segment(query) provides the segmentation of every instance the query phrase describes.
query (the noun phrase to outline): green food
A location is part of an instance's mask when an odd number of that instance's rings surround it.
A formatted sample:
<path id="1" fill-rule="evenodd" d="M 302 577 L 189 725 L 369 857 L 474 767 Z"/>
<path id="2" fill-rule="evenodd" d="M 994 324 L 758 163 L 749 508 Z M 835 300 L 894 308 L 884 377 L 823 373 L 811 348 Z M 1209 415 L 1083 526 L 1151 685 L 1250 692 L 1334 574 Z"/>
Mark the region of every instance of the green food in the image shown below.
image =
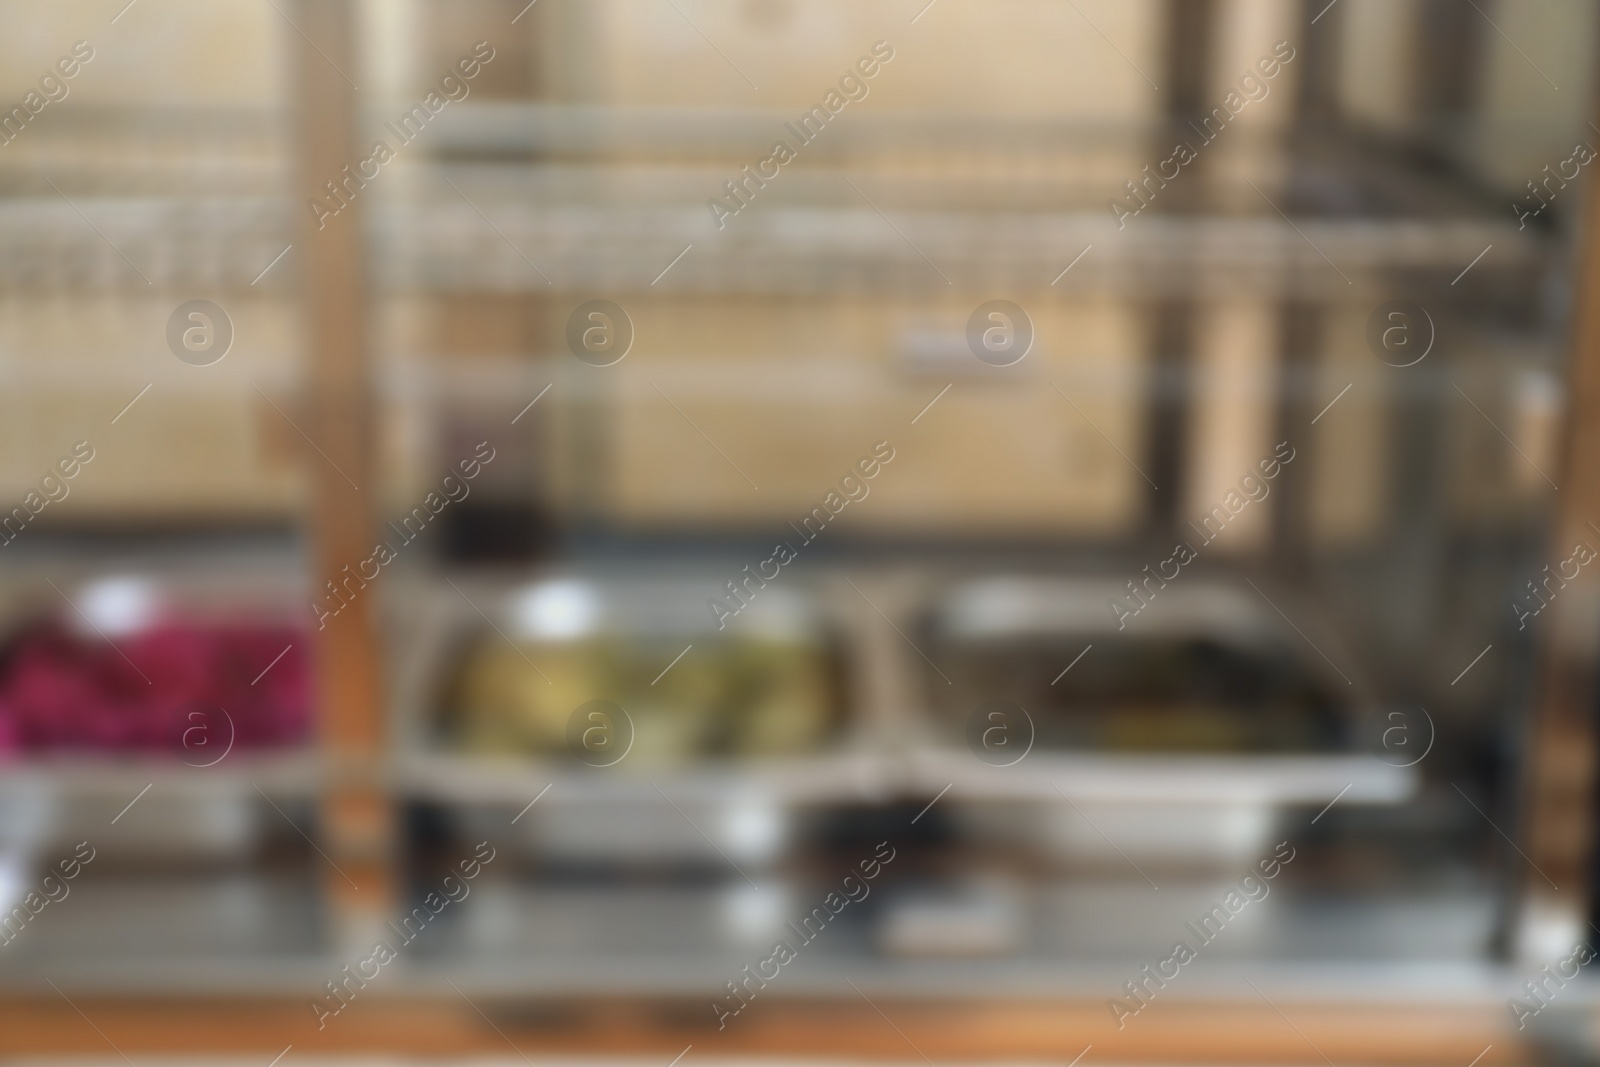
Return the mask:
<path id="1" fill-rule="evenodd" d="M 559 754 L 566 752 L 568 720 L 576 708 L 592 699 L 610 700 L 626 710 L 635 730 L 629 764 L 660 765 L 707 757 L 800 755 L 824 743 L 836 720 L 837 699 L 829 655 L 816 645 L 747 638 L 701 642 L 662 676 L 661 670 L 679 650 L 666 645 L 602 639 L 577 642 L 509 642 L 491 631 L 474 638 L 464 651 L 445 694 L 440 721 L 443 734 L 461 750 L 486 753 Z"/>

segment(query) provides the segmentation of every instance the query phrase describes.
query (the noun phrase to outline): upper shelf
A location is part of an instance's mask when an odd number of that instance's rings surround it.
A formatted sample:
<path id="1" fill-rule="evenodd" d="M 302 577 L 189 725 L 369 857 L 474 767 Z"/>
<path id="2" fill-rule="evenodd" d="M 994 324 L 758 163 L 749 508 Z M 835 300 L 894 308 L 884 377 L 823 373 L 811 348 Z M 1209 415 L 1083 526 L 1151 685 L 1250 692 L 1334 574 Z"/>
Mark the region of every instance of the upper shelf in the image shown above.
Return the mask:
<path id="1" fill-rule="evenodd" d="M 927 210 L 895 212 L 892 223 L 863 200 L 803 209 L 776 205 L 718 233 L 697 204 L 630 210 L 556 198 L 526 188 L 538 174 L 531 168 L 489 175 L 455 167 L 454 179 L 470 203 L 433 175 L 420 176 L 416 196 L 380 203 L 373 222 L 376 270 L 383 288 L 423 292 L 805 294 L 963 289 L 1050 290 L 1086 292 L 1133 296 L 1251 292 L 1313 299 L 1366 294 L 1396 269 L 1454 275 L 1492 243 L 1497 254 L 1479 270 L 1525 272 L 1546 263 L 1551 250 L 1508 220 L 1291 221 L 1276 217 L 1147 217 L 1120 229 L 1104 212 L 1022 213 Z M 273 201 L 94 200 L 76 203 L 30 199 L 0 204 L 0 287 L 122 293 L 149 290 L 116 249 L 129 256 L 158 290 L 245 290 L 287 243 L 289 205 Z M 1090 269 L 1062 270 L 1092 245 Z M 292 268 L 268 274 L 274 288 L 283 288 Z M 77 215 L 77 207 L 96 219 L 104 238 Z M 660 274 L 689 244 L 694 248 L 671 270 Z"/>
<path id="2" fill-rule="evenodd" d="M 940 115 L 857 116 L 809 142 L 789 164 L 766 163 L 777 137 L 793 138 L 777 113 L 469 103 L 402 144 L 374 110 L 364 136 L 398 143 L 394 160 L 343 181 L 370 237 L 379 288 L 427 292 L 785 294 L 1043 289 L 1145 296 L 1250 292 L 1313 299 L 1368 294 L 1394 271 L 1438 273 L 1443 284 L 1492 244 L 1472 278 L 1524 276 L 1561 254 L 1547 215 L 1523 229 L 1509 203 L 1462 168 L 1431 163 L 1392 145 L 1342 132 L 1232 130 L 1167 182 L 1144 173 L 1162 168 L 1182 130 L 1164 123 L 1123 127 Z M 167 122 L 101 110 L 53 126 L 35 145 L 0 164 L 0 286 L 75 291 L 148 291 L 284 290 L 293 283 L 298 257 L 262 274 L 296 240 L 308 202 L 280 194 L 292 182 L 279 119 L 252 112 L 224 134 L 210 112 L 168 116 Z"/>

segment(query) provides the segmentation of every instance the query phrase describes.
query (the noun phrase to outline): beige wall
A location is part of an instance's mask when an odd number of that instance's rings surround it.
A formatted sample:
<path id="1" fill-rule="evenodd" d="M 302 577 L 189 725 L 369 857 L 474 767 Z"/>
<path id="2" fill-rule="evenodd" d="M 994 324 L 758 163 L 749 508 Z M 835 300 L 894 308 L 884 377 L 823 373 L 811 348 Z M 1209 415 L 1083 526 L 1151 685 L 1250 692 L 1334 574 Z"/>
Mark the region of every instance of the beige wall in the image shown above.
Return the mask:
<path id="1" fill-rule="evenodd" d="M 1325 324 L 1325 351 L 1318 370 L 1315 395 L 1307 406 L 1318 413 L 1348 385 L 1352 388 L 1307 431 L 1312 448 L 1310 527 L 1313 543 L 1320 549 L 1367 546 L 1380 534 L 1386 512 L 1389 475 L 1395 460 L 1390 434 L 1390 388 L 1397 370 L 1380 363 L 1367 348 L 1364 339 L 1370 305 L 1354 303 L 1330 309 Z"/>
<path id="2" fill-rule="evenodd" d="M 1137 460 L 1143 438 L 1142 333 L 1132 304 L 1038 294 L 1020 299 L 1036 325 L 1035 348 L 1022 362 L 991 374 L 971 374 L 977 360 L 964 352 L 964 323 L 978 299 L 955 297 L 932 301 L 844 298 L 774 308 L 752 301 L 737 307 L 681 301 L 634 308 L 635 326 L 653 339 L 626 359 L 606 393 L 606 451 L 615 480 L 606 489 L 607 507 L 624 522 L 687 522 L 697 518 L 741 524 L 799 519 L 876 440 L 888 439 L 899 454 L 876 481 L 866 505 L 849 510 L 852 525 L 905 532 L 975 532 L 1028 531 L 1107 535 L 1131 527 L 1143 502 L 1144 481 L 1104 438 Z M 911 367 L 903 356 L 908 333 L 945 337 L 956 356 L 949 371 Z M 912 420 L 947 384 L 952 388 L 913 425 Z M 701 435 L 702 430 L 729 456 L 724 460 Z M 1054 388 L 1057 384 L 1073 398 L 1081 415 Z"/>
<path id="3" fill-rule="evenodd" d="M 1485 36 L 1485 61 L 1480 143 L 1475 161 L 1488 179 L 1514 195 L 1526 195 L 1525 182 L 1539 178 L 1544 165 L 1554 166 L 1571 155 L 1575 136 L 1600 150 L 1600 136 L 1585 124 L 1593 117 L 1595 40 L 1600 31 L 1600 10 L 1586 0 L 1543 0 L 1537 3 L 1517 2 L 1486 3 L 1485 7 L 1506 36 L 1491 32 Z"/>
<path id="4" fill-rule="evenodd" d="M 286 302 L 269 297 L 234 296 L 222 299 L 235 327 L 234 347 L 218 364 L 199 368 L 180 362 L 163 345 L 165 325 L 177 302 L 169 298 L 95 297 L 24 293 L 0 301 L 0 502 L 20 497 L 78 440 L 88 440 L 97 456 L 73 482 L 69 497 L 49 507 L 52 518 L 116 511 L 129 514 L 268 514 L 283 511 L 297 499 L 299 463 L 306 461 L 304 441 L 256 391 L 257 386 L 292 418 L 299 410 L 293 398 L 294 319 Z M 117 414 L 148 385 L 149 389 L 120 419 Z"/>
<path id="5" fill-rule="evenodd" d="M 37 0 L 0 0 L 0 24 L 8 28 L 0 38 L 0 98 L 9 109 L 80 38 L 94 48 L 94 57 L 71 82 L 67 99 L 46 107 L 70 107 L 73 103 L 194 106 L 273 106 L 283 97 L 284 83 L 283 33 L 294 33 L 266 0 L 141 0 L 111 24 L 128 0 L 77 0 L 71 3 L 42 3 Z"/>
<path id="6" fill-rule="evenodd" d="M 671 5 L 650 0 L 607 0 L 592 5 L 602 48 L 597 63 L 601 97 L 612 104 L 753 107 L 791 110 L 809 108 L 876 40 L 888 40 L 897 55 L 872 82 L 867 104 L 878 109 L 1059 115 L 1114 122 L 1147 117 L 1156 107 L 1157 93 L 1134 66 L 1159 83 L 1160 40 L 1159 5 L 1152 0 L 1076 0 L 1082 14 L 1052 0 L 995 0 L 982 4 L 940 0 L 912 25 L 917 6 L 876 0 L 839 4 L 794 0 L 711 0 L 678 6 L 726 57 L 726 61 Z M 753 90 L 728 61 L 760 88 Z"/>
<path id="7" fill-rule="evenodd" d="M 1341 0 L 1342 9 L 1334 23 L 1341 34 L 1338 50 L 1340 66 L 1339 81 L 1344 112 L 1349 118 L 1395 134 L 1407 128 L 1414 114 L 1412 87 L 1414 39 L 1417 29 L 1416 0 Z"/>
<path id="8" fill-rule="evenodd" d="M 1196 350 L 1191 430 L 1186 453 L 1189 483 L 1181 489 L 1186 506 L 1181 519 L 1198 521 L 1238 488 L 1244 475 L 1259 475 L 1258 462 L 1272 457 L 1277 407 L 1279 329 L 1277 305 L 1269 302 L 1243 297 L 1199 305 L 1196 314 Z M 1271 508 L 1264 501 L 1247 505 L 1218 536 L 1212 551 L 1245 552 L 1263 547 L 1270 533 Z"/>

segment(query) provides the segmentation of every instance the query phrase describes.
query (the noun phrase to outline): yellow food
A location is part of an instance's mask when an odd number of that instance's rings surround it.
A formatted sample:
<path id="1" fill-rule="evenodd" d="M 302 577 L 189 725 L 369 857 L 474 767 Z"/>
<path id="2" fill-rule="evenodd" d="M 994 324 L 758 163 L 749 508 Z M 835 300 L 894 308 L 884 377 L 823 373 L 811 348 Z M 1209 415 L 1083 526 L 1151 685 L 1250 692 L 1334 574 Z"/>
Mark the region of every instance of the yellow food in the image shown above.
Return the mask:
<path id="1" fill-rule="evenodd" d="M 662 676 L 660 671 L 676 652 L 669 646 L 602 639 L 573 642 L 509 642 L 492 631 L 473 639 L 460 659 L 440 712 L 444 735 L 465 751 L 557 755 L 566 752 L 569 719 L 577 708 L 594 699 L 613 701 L 627 712 L 635 734 L 629 764 L 656 765 L 703 757 L 795 755 L 823 744 L 836 716 L 837 701 L 828 654 L 814 645 L 745 638 L 695 643 L 691 652 Z"/>

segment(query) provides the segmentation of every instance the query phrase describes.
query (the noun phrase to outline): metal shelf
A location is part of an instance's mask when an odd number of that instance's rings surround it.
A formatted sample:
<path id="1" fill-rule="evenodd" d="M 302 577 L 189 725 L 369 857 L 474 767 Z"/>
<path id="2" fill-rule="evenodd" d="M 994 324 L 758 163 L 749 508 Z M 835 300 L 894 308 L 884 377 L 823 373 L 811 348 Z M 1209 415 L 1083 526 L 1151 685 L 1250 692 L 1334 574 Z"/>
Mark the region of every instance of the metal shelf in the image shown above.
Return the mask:
<path id="1" fill-rule="evenodd" d="M 922 792 L 932 793 L 948 786 L 954 799 L 1061 800 L 1090 803 L 1207 805 L 1320 806 L 1336 800 L 1351 804 L 1388 805 L 1403 803 L 1414 795 L 1421 781 L 1415 768 L 1398 767 L 1370 755 L 1261 756 L 1257 757 L 1124 755 L 1080 753 L 1034 752 L 1013 767 L 983 766 L 970 753 L 952 749 L 922 748 L 910 753 L 910 778 Z"/>
<path id="2" fill-rule="evenodd" d="M 91 798 L 131 797 L 148 785 L 154 793 L 168 792 L 202 800 L 209 795 L 251 792 L 254 784 L 270 795 L 313 796 L 328 779 L 332 768 L 327 757 L 310 748 L 286 750 L 230 753 L 214 766 L 202 767 L 197 754 L 192 765 L 173 755 L 126 754 L 116 753 L 71 755 L 29 754 L 27 761 L 5 769 L 4 791 L 41 788 L 57 794 Z"/>
<path id="3" fill-rule="evenodd" d="M 775 802 L 794 804 L 879 800 L 894 790 L 896 779 L 885 756 L 868 751 L 841 751 L 804 758 L 744 761 L 655 769 L 623 768 L 592 769 L 576 766 L 572 760 L 506 757 L 495 758 L 444 753 L 408 753 L 396 757 L 392 782 L 401 796 L 457 804 L 524 805 L 548 785 L 550 792 L 539 803 L 551 807 L 588 804 L 598 801 L 659 803 L 661 796 L 697 803 L 733 803 L 756 794 Z"/>

